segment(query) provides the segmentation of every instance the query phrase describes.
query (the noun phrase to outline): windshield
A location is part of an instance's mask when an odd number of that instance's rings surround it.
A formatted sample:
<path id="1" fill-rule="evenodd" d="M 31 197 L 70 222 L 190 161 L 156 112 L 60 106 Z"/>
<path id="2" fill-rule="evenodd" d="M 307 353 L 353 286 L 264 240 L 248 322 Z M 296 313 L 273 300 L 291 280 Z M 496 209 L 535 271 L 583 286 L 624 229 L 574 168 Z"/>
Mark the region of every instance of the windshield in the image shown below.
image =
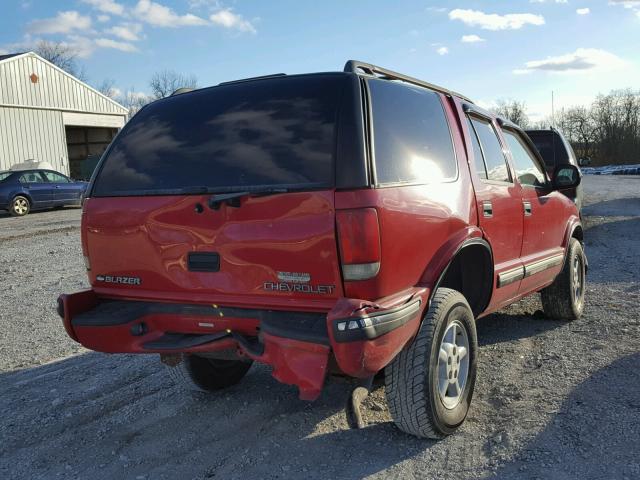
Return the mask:
<path id="1" fill-rule="evenodd" d="M 308 188 L 331 187 L 334 183 L 335 130 L 341 94 L 347 78 L 337 73 L 305 76 L 285 77 L 229 84 L 168 98 L 145 107 L 129 123 L 115 141 L 102 163 L 92 192 L 93 196 L 151 195 L 269 189 L 274 187 L 291 188 Z"/>
<path id="2" fill-rule="evenodd" d="M 13 172 L 0 172 L 0 182 L 4 181 L 4 180 L 10 176 Z"/>

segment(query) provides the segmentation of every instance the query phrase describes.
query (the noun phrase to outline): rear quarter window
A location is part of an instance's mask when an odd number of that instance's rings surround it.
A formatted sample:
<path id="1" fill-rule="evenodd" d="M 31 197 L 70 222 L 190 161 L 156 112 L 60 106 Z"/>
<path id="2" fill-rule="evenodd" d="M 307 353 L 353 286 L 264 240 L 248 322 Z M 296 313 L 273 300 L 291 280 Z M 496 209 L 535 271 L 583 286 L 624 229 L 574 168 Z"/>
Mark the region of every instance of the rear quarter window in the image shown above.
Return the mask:
<path id="1" fill-rule="evenodd" d="M 440 98 L 435 92 L 423 88 L 409 86 L 385 80 L 370 79 L 368 83 L 370 88 L 373 118 L 374 155 L 377 180 L 378 184 L 413 183 L 420 184 L 454 180 L 457 175 L 457 165 L 450 130 Z"/>

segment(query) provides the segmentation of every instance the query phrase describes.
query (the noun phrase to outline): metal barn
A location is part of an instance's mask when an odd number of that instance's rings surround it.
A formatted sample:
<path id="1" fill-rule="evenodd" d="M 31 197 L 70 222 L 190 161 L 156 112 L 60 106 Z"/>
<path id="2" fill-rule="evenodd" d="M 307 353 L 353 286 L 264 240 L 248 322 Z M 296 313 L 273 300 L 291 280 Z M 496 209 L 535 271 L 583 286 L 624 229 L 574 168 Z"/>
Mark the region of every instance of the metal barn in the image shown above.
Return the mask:
<path id="1" fill-rule="evenodd" d="M 34 53 L 0 55 L 0 171 L 7 170 L 13 165 L 27 161 L 48 162 L 57 170 L 78 179 L 88 178 L 97 160 L 117 132 L 125 123 L 128 112 L 126 108 Z"/>

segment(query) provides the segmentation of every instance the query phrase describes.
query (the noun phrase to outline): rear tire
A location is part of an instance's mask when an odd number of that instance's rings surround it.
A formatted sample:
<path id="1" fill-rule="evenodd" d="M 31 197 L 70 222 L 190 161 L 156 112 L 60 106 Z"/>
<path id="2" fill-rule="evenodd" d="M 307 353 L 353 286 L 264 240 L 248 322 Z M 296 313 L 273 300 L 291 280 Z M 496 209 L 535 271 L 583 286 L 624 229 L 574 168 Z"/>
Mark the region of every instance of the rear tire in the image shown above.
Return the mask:
<path id="1" fill-rule="evenodd" d="M 571 321 L 580 318 L 583 312 L 586 281 L 586 264 L 581 243 L 575 238 L 571 237 L 563 269 L 552 284 L 541 291 L 541 299 L 544 313 L 547 317 L 559 320 Z"/>
<path id="2" fill-rule="evenodd" d="M 464 296 L 455 290 L 441 288 L 436 291 L 416 337 L 385 369 L 385 380 L 387 400 L 392 417 L 400 430 L 418 437 L 438 439 L 453 433 L 465 420 L 473 394 L 477 364 L 477 338 L 473 314 Z"/>
<path id="3" fill-rule="evenodd" d="M 28 198 L 22 195 L 18 195 L 14 197 L 9 208 L 9 211 L 12 216 L 16 216 L 18 217 L 27 215 L 30 211 L 31 206 Z"/>
<path id="4" fill-rule="evenodd" d="M 191 354 L 182 354 L 182 361 L 176 366 L 167 367 L 170 376 L 176 384 L 192 391 L 208 392 L 220 390 L 236 384 L 244 377 L 252 365 L 252 361 L 243 361 L 211 359 Z"/>

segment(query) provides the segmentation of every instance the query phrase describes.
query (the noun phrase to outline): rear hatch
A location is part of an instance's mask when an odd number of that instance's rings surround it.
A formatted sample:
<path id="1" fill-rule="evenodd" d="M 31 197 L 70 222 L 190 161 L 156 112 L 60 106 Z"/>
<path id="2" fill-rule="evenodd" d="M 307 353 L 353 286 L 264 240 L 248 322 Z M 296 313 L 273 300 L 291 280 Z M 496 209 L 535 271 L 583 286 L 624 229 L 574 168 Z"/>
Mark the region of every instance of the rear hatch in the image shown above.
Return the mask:
<path id="1" fill-rule="evenodd" d="M 90 267 L 90 281 L 98 294 L 175 301 L 218 303 L 231 305 L 326 309 L 343 293 L 335 233 L 334 196 L 337 128 L 342 94 L 348 79 L 339 73 L 302 76 L 280 77 L 228 84 L 174 96 L 151 104 L 138 113 L 118 136 L 99 165 L 83 213 L 83 248 Z"/>

